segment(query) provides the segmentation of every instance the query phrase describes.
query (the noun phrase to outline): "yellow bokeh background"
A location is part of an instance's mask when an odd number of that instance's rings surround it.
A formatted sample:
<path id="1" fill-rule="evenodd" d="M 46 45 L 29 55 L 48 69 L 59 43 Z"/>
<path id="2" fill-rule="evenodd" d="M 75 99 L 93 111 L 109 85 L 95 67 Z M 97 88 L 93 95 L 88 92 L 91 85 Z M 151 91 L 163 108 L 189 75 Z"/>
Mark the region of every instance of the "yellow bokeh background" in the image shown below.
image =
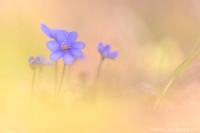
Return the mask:
<path id="1" fill-rule="evenodd" d="M 13 0 L 0 0 L 0 100 L 0 132 L 5 133 L 97 133 L 143 133 L 154 132 L 149 128 L 154 127 L 166 128 L 168 123 L 189 123 L 191 127 L 200 125 L 199 116 L 200 97 L 199 88 L 199 72 L 198 57 L 191 61 L 188 68 L 174 81 L 162 102 L 162 106 L 158 109 L 154 109 L 154 105 L 174 70 L 187 58 L 193 47 L 200 37 L 200 2 L 196 0 L 186 1 L 188 0 L 166 0 L 162 1 L 156 0 L 152 1 L 144 0 L 47 0 L 21 0 L 17 1 Z M 65 77 L 62 88 L 63 94 L 56 109 L 54 106 L 54 79 L 55 77 L 54 66 L 45 66 L 41 70 L 36 70 L 36 78 L 33 103 L 30 100 L 30 93 L 33 71 L 29 66 L 28 57 L 42 55 L 48 60 L 51 52 L 46 48 L 46 42 L 50 40 L 41 30 L 42 22 L 52 28 L 56 28 L 79 32 L 78 41 L 85 41 L 86 47 L 82 50 L 86 59 L 78 60 L 71 66 L 66 67 Z M 77 96 L 69 90 L 75 85 L 83 89 L 91 86 L 94 80 L 99 62 L 101 58 L 97 48 L 99 42 L 112 45 L 112 50 L 119 51 L 120 55 L 114 60 L 104 60 L 98 81 L 98 101 L 96 105 L 92 106 L 87 102 L 79 102 L 73 111 L 72 109 Z M 63 64 L 62 58 L 58 62 L 58 80 L 60 80 Z M 193 52 L 198 51 L 200 47 L 198 45 Z"/>

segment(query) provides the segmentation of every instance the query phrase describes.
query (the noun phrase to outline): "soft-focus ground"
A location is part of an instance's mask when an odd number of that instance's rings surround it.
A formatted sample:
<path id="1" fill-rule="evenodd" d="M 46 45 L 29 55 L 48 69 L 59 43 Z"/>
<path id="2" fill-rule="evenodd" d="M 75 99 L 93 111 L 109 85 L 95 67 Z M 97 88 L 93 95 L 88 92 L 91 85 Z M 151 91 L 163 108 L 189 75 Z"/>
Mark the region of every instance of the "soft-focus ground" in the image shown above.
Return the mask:
<path id="1" fill-rule="evenodd" d="M 155 109 L 154 106 L 163 88 L 168 83 L 173 72 L 188 56 L 192 48 L 200 37 L 200 2 L 196 0 L 168 0 L 162 1 L 156 0 L 152 1 L 144 0 L 140 1 L 134 0 L 75 0 L 71 1 L 67 0 L 34 0 L 8 1 L 0 0 L 0 61 L 0 132 L 5 133 L 88 133 L 144 133 L 155 132 L 154 128 L 192 128 L 196 127 L 194 132 L 199 132 L 200 122 L 200 94 L 199 89 L 200 85 L 199 64 L 200 57 L 198 56 L 188 65 L 189 67 L 180 75 L 174 81 L 167 92 L 159 107 Z M 46 47 L 46 42 L 50 39 L 44 35 L 40 27 L 40 23 L 44 23 L 53 28 L 62 28 L 70 31 L 75 30 L 80 34 L 78 40 L 86 42 L 86 48 L 82 51 L 87 58 L 76 62 L 71 66 L 67 68 L 63 88 L 63 94 L 56 109 L 55 107 L 54 90 L 54 66 L 43 67 L 42 74 L 40 70 L 36 70 L 36 83 L 33 103 L 30 102 L 30 91 L 33 71 L 29 68 L 27 60 L 29 56 L 36 56 L 42 54 L 48 59 L 50 52 Z M 97 44 L 101 41 L 112 44 L 112 49 L 120 51 L 120 56 L 115 60 L 105 60 L 100 74 L 98 86 L 98 99 L 95 106 L 90 101 L 78 100 L 75 105 L 76 95 L 69 90 L 72 89 L 84 89 L 92 85 L 100 58 L 97 48 Z M 59 78 L 61 75 L 63 61 L 59 60 Z M 200 50 L 198 45 L 193 52 Z"/>

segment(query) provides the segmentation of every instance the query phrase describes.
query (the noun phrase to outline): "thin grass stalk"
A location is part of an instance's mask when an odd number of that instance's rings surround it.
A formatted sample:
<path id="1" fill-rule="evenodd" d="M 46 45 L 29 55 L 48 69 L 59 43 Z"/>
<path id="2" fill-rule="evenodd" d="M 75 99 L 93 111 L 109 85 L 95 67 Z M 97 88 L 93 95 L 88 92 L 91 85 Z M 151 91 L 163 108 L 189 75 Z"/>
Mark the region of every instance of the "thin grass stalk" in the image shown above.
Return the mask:
<path id="1" fill-rule="evenodd" d="M 176 77 L 180 74 L 182 69 L 183 69 L 197 56 L 200 52 L 200 50 L 198 51 L 193 55 L 189 57 L 176 69 L 172 75 L 172 77 L 165 87 L 164 88 L 161 94 L 156 102 L 154 106 L 156 108 L 159 104 L 161 99 L 167 91 L 170 86 L 173 82 Z"/>

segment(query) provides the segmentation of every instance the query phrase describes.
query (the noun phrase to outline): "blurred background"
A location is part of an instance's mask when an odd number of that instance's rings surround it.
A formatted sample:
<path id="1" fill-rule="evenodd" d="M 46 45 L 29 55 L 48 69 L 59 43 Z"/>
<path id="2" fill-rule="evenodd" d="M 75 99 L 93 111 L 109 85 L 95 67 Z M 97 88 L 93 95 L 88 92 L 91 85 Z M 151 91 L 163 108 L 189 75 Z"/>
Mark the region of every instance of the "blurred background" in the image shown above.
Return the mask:
<path id="1" fill-rule="evenodd" d="M 0 132 L 4 133 L 47 133 L 64 133 L 68 132 L 75 133 L 126 133 L 141 132 L 143 133 L 154 132 L 151 127 L 164 128 L 176 128 L 168 123 L 190 124 L 185 126 L 181 125 L 180 128 L 189 128 L 200 127 L 199 115 L 200 103 L 199 81 L 200 75 L 199 56 L 192 60 L 183 73 L 174 80 L 165 96 L 160 109 L 154 109 L 154 104 L 169 81 L 172 74 L 181 63 L 187 58 L 190 53 L 200 50 L 200 46 L 195 47 L 194 51 L 191 51 L 193 47 L 200 38 L 200 1 L 196 0 L 155 0 L 151 1 L 147 0 L 51 0 L 22 0 L 18 1 L 12 0 L 0 0 L 0 74 L 1 78 L 0 83 Z M 85 42 L 86 46 L 83 51 L 85 58 L 77 61 L 71 66 L 67 68 L 63 86 L 63 90 L 68 89 L 77 84 L 81 88 L 88 87 L 93 83 L 99 62 L 101 58 L 97 48 L 99 42 L 112 45 L 112 50 L 120 51 L 120 55 L 114 60 L 105 59 L 100 73 L 98 85 L 100 89 L 98 104 L 95 109 L 89 107 L 84 103 L 76 107 L 72 114 L 69 114 L 69 110 L 73 105 L 76 95 L 68 90 L 63 96 L 60 107 L 56 112 L 52 105 L 52 99 L 54 91 L 54 66 L 48 66 L 36 71 L 36 75 L 35 100 L 34 105 L 30 106 L 30 91 L 33 72 L 30 68 L 27 60 L 31 56 L 43 55 L 48 61 L 51 52 L 46 48 L 46 42 L 50 40 L 42 31 L 40 26 L 43 22 L 51 28 L 55 28 L 64 29 L 68 31 L 77 31 L 79 35 L 78 40 Z M 58 77 L 60 77 L 63 65 L 62 58 L 59 62 Z"/>

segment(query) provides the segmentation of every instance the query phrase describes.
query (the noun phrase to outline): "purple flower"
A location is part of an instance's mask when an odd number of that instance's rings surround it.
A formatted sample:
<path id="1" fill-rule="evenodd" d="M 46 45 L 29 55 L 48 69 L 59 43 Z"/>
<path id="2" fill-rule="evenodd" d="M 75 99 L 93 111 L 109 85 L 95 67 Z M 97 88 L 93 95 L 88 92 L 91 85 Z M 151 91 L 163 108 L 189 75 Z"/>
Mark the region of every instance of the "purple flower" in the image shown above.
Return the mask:
<path id="1" fill-rule="evenodd" d="M 59 29 L 52 29 L 50 28 L 46 25 L 45 24 L 41 24 L 41 27 L 44 33 L 49 37 L 55 39 L 55 35 L 57 31 L 61 30 Z M 68 34 L 70 33 L 64 30 L 62 30 L 60 31 L 64 31 L 67 36 Z"/>
<path id="2" fill-rule="evenodd" d="M 29 65 L 34 71 L 37 67 L 38 69 L 39 64 L 40 66 L 40 61 L 39 57 L 34 58 L 32 55 L 30 58 L 29 56 L 28 63 L 29 61 Z"/>
<path id="3" fill-rule="evenodd" d="M 74 61 L 75 57 L 81 57 L 82 55 L 81 48 L 82 50 L 85 46 L 84 42 L 75 42 L 78 36 L 77 32 L 73 31 L 68 34 L 70 35 L 66 35 L 66 33 L 64 31 L 60 30 L 58 30 L 55 35 L 55 37 L 56 41 L 51 41 L 47 42 L 47 46 L 49 50 L 53 51 L 50 56 L 50 59 L 54 61 L 59 60 L 57 59 L 63 58 L 64 62 L 68 65 L 72 65 Z"/>
<path id="4" fill-rule="evenodd" d="M 119 54 L 119 52 L 115 51 L 114 52 L 110 52 L 111 46 L 109 45 L 102 46 L 104 45 L 100 42 L 98 46 L 98 49 L 100 53 L 102 56 L 102 58 L 106 58 L 115 59 Z"/>

